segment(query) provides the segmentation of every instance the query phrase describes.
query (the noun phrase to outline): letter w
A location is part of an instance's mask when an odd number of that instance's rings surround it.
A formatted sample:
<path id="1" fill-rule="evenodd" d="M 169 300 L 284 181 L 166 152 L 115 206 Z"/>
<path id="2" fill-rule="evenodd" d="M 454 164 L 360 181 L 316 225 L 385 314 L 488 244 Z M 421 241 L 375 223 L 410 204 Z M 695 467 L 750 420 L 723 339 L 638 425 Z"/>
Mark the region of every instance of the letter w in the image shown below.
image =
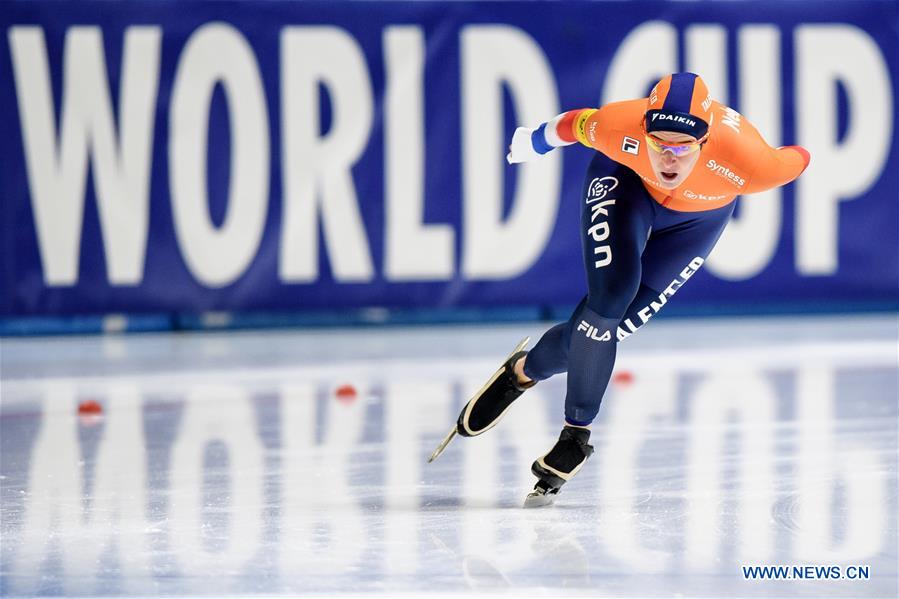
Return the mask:
<path id="1" fill-rule="evenodd" d="M 95 27 L 74 27 L 66 34 L 59 137 L 57 137 L 46 46 L 41 27 L 11 27 L 8 37 L 11 50 L 33 212 L 45 281 L 50 286 L 69 286 L 77 283 L 88 155 L 91 158 L 109 281 L 123 286 L 142 282 L 149 217 L 149 175 L 159 67 L 160 31 L 158 27 L 130 27 L 125 34 L 119 102 L 119 134 L 115 131 L 101 31 Z"/>

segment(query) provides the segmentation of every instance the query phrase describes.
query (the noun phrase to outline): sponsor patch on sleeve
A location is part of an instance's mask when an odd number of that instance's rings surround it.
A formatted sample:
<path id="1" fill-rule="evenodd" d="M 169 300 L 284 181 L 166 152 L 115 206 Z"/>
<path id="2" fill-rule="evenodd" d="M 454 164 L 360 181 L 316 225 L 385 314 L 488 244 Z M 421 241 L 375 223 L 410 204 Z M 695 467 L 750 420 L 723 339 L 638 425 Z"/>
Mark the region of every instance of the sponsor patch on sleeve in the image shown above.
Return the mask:
<path id="1" fill-rule="evenodd" d="M 621 148 L 623 152 L 634 155 L 638 155 L 639 153 L 640 141 L 630 137 L 624 136 Z"/>

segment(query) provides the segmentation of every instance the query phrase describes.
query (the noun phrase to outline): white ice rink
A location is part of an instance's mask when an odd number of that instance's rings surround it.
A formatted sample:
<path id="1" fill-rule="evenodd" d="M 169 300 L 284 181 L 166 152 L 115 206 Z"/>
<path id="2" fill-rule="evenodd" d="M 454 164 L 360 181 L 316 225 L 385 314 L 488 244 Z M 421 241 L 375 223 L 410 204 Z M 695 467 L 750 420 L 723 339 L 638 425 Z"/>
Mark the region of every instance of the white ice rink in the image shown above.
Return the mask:
<path id="1" fill-rule="evenodd" d="M 700 597 L 785 596 L 897 597 L 897 320 L 894 314 L 870 316 L 656 321 L 621 345 L 615 376 L 593 431 L 594 456 L 549 509 L 523 510 L 520 503 L 533 484 L 530 462 L 551 447 L 562 425 L 563 376 L 541 383 L 518 401 L 499 427 L 476 439 L 456 439 L 435 464 L 425 459 L 450 427 L 464 403 L 523 335 L 537 339 L 547 325 L 463 326 L 20 339 L 2 342 L 0 595 L 133 596 L 461 593 L 482 592 L 521 596 Z M 858 573 L 863 579 L 744 580 L 742 566 L 839 566 L 841 577 Z M 102 417 L 78 416 L 77 405 L 88 399 L 102 404 Z M 349 384 L 357 393 L 336 392 Z"/>

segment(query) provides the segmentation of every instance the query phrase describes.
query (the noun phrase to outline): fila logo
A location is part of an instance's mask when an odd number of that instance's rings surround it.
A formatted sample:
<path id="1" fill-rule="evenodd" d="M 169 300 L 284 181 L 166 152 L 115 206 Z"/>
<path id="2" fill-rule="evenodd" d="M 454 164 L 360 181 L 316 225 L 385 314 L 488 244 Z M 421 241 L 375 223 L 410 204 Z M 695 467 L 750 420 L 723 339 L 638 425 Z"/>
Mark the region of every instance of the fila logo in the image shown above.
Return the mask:
<path id="1" fill-rule="evenodd" d="M 611 341 L 611 333 L 608 329 L 600 336 L 597 335 L 598 329 L 594 327 L 584 320 L 582 320 L 579 325 L 577 331 L 585 331 L 585 336 L 595 341 Z"/>
<path id="2" fill-rule="evenodd" d="M 634 155 L 638 155 L 639 151 L 640 141 L 627 136 L 625 136 L 622 143 L 621 150 L 626 153 Z"/>

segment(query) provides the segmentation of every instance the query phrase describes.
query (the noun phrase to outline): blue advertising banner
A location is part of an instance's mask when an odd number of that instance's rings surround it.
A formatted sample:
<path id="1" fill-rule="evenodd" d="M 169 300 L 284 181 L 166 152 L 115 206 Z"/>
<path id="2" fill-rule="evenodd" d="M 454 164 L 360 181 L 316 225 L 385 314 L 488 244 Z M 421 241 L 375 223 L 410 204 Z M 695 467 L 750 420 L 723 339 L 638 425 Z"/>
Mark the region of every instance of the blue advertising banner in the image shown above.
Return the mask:
<path id="1" fill-rule="evenodd" d="M 678 69 L 701 73 L 716 99 L 735 108 L 775 146 L 797 144 L 809 149 L 813 161 L 800 179 L 788 187 L 742 198 L 732 222 L 702 270 L 678 294 L 677 303 L 803 306 L 812 303 L 899 302 L 899 156 L 896 140 L 899 8 L 896 2 L 370 2 L 194 1 L 59 2 L 5 2 L 1 12 L 0 83 L 1 316 L 37 316 L 81 314 L 342 309 L 366 306 L 445 308 L 573 304 L 585 292 L 578 226 L 579 198 L 591 150 L 574 145 L 514 167 L 503 160 L 515 126 L 535 126 L 566 110 L 643 96 L 657 79 Z"/>

